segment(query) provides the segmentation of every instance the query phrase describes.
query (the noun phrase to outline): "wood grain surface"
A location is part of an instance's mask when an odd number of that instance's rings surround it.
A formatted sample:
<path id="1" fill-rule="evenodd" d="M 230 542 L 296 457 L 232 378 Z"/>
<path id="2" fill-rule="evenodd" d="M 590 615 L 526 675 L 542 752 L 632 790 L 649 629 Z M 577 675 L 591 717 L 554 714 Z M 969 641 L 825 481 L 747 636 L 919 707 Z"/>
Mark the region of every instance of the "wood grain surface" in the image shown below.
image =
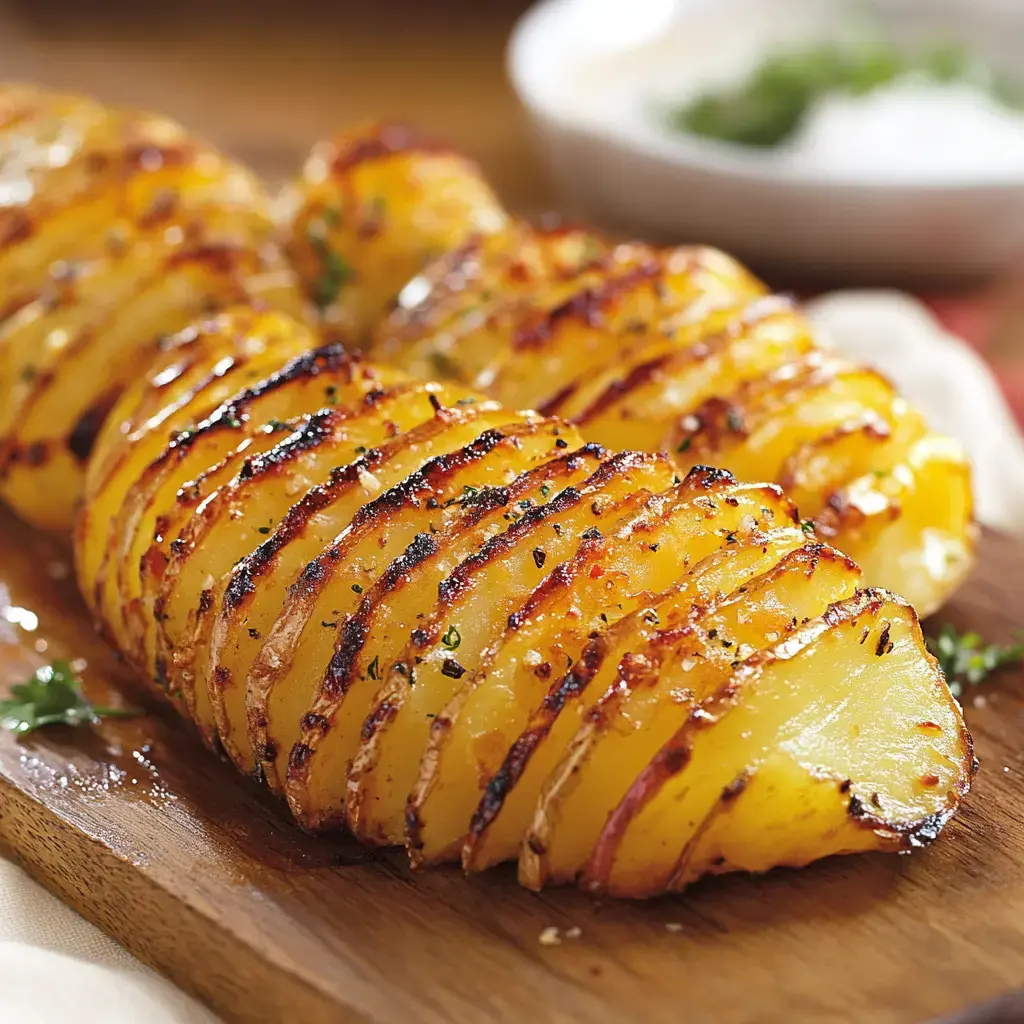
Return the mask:
<path id="1" fill-rule="evenodd" d="M 22 738 L 0 733 L 0 843 L 36 877 L 134 952 L 234 1021 L 540 1022 L 705 1021 L 721 1024 L 785 1021 L 920 1022 L 992 998 L 1024 983 L 1024 821 L 1024 677 L 1005 673 L 966 702 L 983 768 L 966 808 L 932 849 L 910 857 L 875 855 L 832 859 L 807 869 L 703 882 L 681 897 L 640 904 L 601 902 L 568 890 L 535 895 L 519 889 L 509 868 L 466 880 L 455 868 L 411 873 L 400 854 L 364 852 L 349 841 L 308 839 L 287 823 L 272 800 L 200 747 L 183 723 L 135 690 L 91 629 L 67 573 L 70 557 L 59 545 L 0 514 L 0 686 L 23 679 L 34 666 L 54 657 L 84 657 L 87 693 L 98 702 L 142 702 L 146 715 L 78 731 L 55 729 Z M 978 569 L 942 618 L 1000 639 L 1024 620 L 1024 554 L 1017 543 L 988 534 Z M 582 931 L 554 947 L 541 944 L 540 933 L 549 926 Z"/>

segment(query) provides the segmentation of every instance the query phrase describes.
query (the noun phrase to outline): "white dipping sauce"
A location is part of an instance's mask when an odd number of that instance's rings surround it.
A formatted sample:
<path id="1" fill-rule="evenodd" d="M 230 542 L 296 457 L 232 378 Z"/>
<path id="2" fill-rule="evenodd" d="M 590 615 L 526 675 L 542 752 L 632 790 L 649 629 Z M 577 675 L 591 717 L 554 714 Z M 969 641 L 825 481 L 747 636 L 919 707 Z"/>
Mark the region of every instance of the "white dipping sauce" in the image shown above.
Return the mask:
<path id="1" fill-rule="evenodd" d="M 908 75 L 863 96 L 829 94 L 816 102 L 796 137 L 766 150 L 693 136 L 669 126 L 667 112 L 707 92 L 728 90 L 743 82 L 770 55 L 835 40 L 827 18 L 832 6 L 794 5 L 802 14 L 790 20 L 778 14 L 785 4 L 752 3 L 740 19 L 730 5 L 708 4 L 701 17 L 660 26 L 639 43 L 613 45 L 607 40 L 627 35 L 629 8 L 625 3 L 603 22 L 605 41 L 564 67 L 546 70 L 563 109 L 578 121 L 655 145 L 706 151 L 734 166 L 744 164 L 823 181 L 939 185 L 970 182 L 982 185 L 1024 179 L 1024 113 L 1009 107 L 979 86 L 965 83 L 943 83 Z M 654 0 L 633 0 L 648 8 Z"/>
<path id="2" fill-rule="evenodd" d="M 969 178 L 978 181 L 1018 178 L 1024 173 L 1024 116 L 978 87 L 957 83 L 943 84 L 907 77 L 861 97 L 830 93 L 815 104 L 797 135 L 774 151 L 779 160 L 825 176 L 856 176 L 863 180 L 941 184 Z"/>

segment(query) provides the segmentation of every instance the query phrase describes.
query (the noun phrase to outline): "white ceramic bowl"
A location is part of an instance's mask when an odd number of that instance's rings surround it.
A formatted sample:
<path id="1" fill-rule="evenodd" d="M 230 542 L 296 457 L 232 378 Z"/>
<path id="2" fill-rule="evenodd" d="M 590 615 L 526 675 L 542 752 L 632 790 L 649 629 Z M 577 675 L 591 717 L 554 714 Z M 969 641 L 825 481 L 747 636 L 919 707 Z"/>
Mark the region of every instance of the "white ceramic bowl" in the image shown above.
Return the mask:
<path id="1" fill-rule="evenodd" d="M 759 153 L 670 131 L 654 116 L 637 116 L 637 106 L 739 78 L 765 54 L 833 37 L 851 8 L 840 0 L 545 0 L 525 14 L 512 36 L 508 57 L 511 80 L 538 128 L 543 147 L 570 214 L 621 233 L 664 241 L 699 241 L 721 246 L 757 264 L 816 278 L 894 281 L 989 275 L 1024 257 L 1024 167 L 973 180 L 892 180 L 849 173 L 821 173 Z M 953 37 L 1007 73 L 1020 75 L 1018 55 L 1024 45 L 1024 3 L 1011 0 L 877 0 L 877 16 L 886 34 L 912 45 Z"/>

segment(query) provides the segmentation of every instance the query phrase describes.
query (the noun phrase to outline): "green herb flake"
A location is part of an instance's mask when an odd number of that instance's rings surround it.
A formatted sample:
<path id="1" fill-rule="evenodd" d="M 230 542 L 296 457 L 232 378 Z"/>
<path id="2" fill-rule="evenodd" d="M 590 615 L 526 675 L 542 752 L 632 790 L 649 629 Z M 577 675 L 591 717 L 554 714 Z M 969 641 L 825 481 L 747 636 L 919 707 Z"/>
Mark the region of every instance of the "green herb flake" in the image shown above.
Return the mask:
<path id="1" fill-rule="evenodd" d="M 801 530 L 807 535 L 812 536 L 815 532 L 814 522 L 808 519 L 806 520 L 802 520 L 800 524 Z"/>
<path id="2" fill-rule="evenodd" d="M 82 695 L 79 679 L 68 662 L 59 660 L 40 668 L 24 683 L 12 686 L 10 699 L 0 700 L 0 727 L 19 734 L 26 734 L 50 725 L 62 725 L 77 726 L 94 723 L 103 718 L 124 718 L 139 716 L 142 711 L 132 708 L 115 708 L 94 706 Z"/>
<path id="3" fill-rule="evenodd" d="M 945 624 L 935 638 L 927 638 L 929 648 L 938 661 L 954 696 L 960 696 L 965 685 L 975 686 L 982 682 L 992 673 L 1003 668 L 1024 663 L 1024 641 L 1009 645 L 985 644 L 980 635 L 973 631 L 960 634 L 950 625 Z"/>
<path id="4" fill-rule="evenodd" d="M 685 437 L 676 449 L 677 453 L 683 453 L 689 450 L 692 445 L 692 437 Z"/>
<path id="5" fill-rule="evenodd" d="M 344 285 L 354 278 L 354 271 L 350 264 L 328 244 L 324 238 L 310 231 L 307 236 L 310 244 L 317 256 L 321 266 L 321 274 L 314 285 L 313 298 L 319 309 L 324 310 L 336 301 Z"/>
<path id="6" fill-rule="evenodd" d="M 961 82 L 974 85 L 1009 107 L 1020 106 L 1021 94 L 1003 76 L 961 46 L 944 44 L 916 53 L 905 53 L 886 41 L 848 45 L 832 43 L 771 55 L 759 65 L 747 79 L 730 88 L 706 93 L 685 104 L 666 111 L 668 127 L 700 136 L 752 147 L 769 148 L 782 144 L 798 132 L 815 104 L 830 93 L 863 96 L 912 74 L 939 82 Z"/>
<path id="7" fill-rule="evenodd" d="M 454 625 L 450 625 L 448 629 L 442 637 L 441 642 L 446 649 L 453 651 L 459 647 L 462 639 L 459 631 Z"/>
<path id="8" fill-rule="evenodd" d="M 368 674 L 371 679 L 376 681 L 380 679 L 379 656 L 375 656 L 368 666 Z"/>
<path id="9" fill-rule="evenodd" d="M 355 583 L 351 585 L 352 591 L 357 594 L 363 594 L 363 588 L 359 583 Z"/>

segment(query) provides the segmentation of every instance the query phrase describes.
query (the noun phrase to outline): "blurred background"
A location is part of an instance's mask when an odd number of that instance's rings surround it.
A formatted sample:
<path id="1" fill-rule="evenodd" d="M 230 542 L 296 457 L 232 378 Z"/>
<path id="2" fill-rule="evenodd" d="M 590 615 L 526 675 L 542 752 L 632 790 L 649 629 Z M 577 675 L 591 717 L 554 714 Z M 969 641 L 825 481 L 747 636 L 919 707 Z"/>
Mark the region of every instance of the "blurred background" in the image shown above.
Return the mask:
<path id="1" fill-rule="evenodd" d="M 75 2 L 71 0 L 0 0 L 0 77 L 37 80 L 53 87 L 92 93 L 109 102 L 153 107 L 171 114 L 279 183 L 295 172 L 313 142 L 344 124 L 381 117 L 410 121 L 446 139 L 479 161 L 508 206 L 530 215 L 556 207 L 558 201 L 529 120 L 507 79 L 505 51 L 514 24 L 531 5 L 527 0 L 367 0 L 326 3 L 315 0 L 194 0 Z M 1009 265 L 988 278 L 917 289 L 949 328 L 967 339 L 991 363 L 1019 419 L 1024 423 L 1024 272 Z M 760 258 L 754 268 L 777 287 L 808 293 L 820 287 Z"/>
<path id="2" fill-rule="evenodd" d="M 24 76 L 56 87 L 90 92 L 109 102 L 153 107 L 171 114 L 275 179 L 293 174 L 314 141 L 338 127 L 358 120 L 385 117 L 409 120 L 439 134 L 480 160 L 506 200 L 517 207 L 550 205 L 550 191 L 531 147 L 528 126 L 504 74 L 504 49 L 513 24 L 530 3 L 526 0 L 191 0 L 0 0 L 0 74 L 5 78 Z"/>

